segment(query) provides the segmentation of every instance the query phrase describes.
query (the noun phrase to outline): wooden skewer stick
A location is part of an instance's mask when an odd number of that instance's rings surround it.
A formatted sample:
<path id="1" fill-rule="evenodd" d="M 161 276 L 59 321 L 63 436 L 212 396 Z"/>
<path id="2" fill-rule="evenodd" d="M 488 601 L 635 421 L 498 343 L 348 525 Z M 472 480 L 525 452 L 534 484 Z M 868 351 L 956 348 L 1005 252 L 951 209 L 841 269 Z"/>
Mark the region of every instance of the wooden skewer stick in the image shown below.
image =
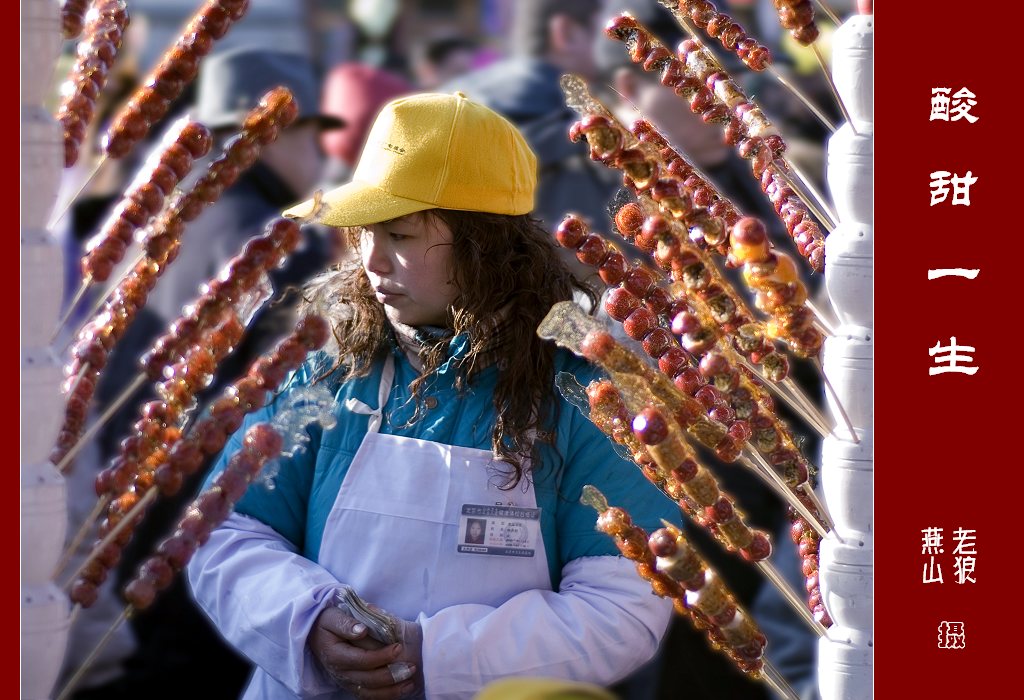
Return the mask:
<path id="1" fill-rule="evenodd" d="M 825 319 L 823 312 L 808 298 L 804 303 L 815 315 L 815 321 L 821 325 L 823 331 L 829 336 L 835 336 L 836 332 L 831 323 Z"/>
<path id="2" fill-rule="evenodd" d="M 72 608 L 69 615 L 68 625 L 69 629 L 75 622 L 82 609 L 81 604 L 75 603 Z"/>
<path id="3" fill-rule="evenodd" d="M 66 396 L 68 396 L 75 392 L 76 388 L 90 368 L 90 364 L 85 362 L 79 370 L 79 371 L 75 376 L 68 384 L 68 390 L 64 392 Z"/>
<path id="4" fill-rule="evenodd" d="M 767 68 L 771 75 L 777 79 L 782 85 L 796 96 L 822 123 L 831 133 L 835 133 L 837 127 L 818 109 L 816 105 L 794 85 L 785 78 L 781 74 L 775 67 L 769 64 Z M 706 50 L 706 47 L 701 39 L 697 29 L 689 18 L 676 7 L 670 10 L 680 26 Z"/>
<path id="5" fill-rule="evenodd" d="M 156 498 L 159 491 L 155 486 L 147 491 L 131 509 L 111 530 L 107 535 L 94 546 L 91 553 L 85 560 L 67 580 L 64 585 L 64 589 L 69 589 L 73 583 L 84 570 L 96 557 L 100 552 L 128 527 L 139 512 L 153 502 Z"/>
<path id="6" fill-rule="evenodd" d="M 71 301 L 64 315 L 60 320 L 53 332 L 48 343 L 52 345 L 56 340 L 61 331 L 70 319 L 74 311 L 82 300 L 90 285 L 90 279 L 86 276 L 82 281 L 75 295 Z"/>
<path id="7" fill-rule="evenodd" d="M 825 60 L 820 51 L 816 43 L 812 43 L 810 47 L 825 77 L 830 90 L 834 97 L 840 110 L 843 114 L 844 118 L 850 126 L 855 135 L 858 133 L 851 117 L 836 87 Z"/>
<path id="8" fill-rule="evenodd" d="M 747 452 L 754 460 L 760 468 L 757 473 L 764 473 L 775 485 L 778 492 L 786 494 L 785 501 L 790 505 L 810 524 L 821 537 L 827 537 L 828 531 L 816 516 L 799 500 L 782 479 L 757 451 L 753 449 L 748 445 Z"/>
<path id="9" fill-rule="evenodd" d="M 838 534 L 835 528 L 834 522 L 824 502 L 820 500 L 814 490 L 808 482 L 803 482 L 799 487 L 802 493 L 807 496 L 818 511 L 825 525 L 836 538 L 843 544 L 842 538 Z"/>
<path id="10" fill-rule="evenodd" d="M 804 204 L 830 233 L 836 228 L 836 220 L 827 215 L 827 207 L 813 194 L 805 187 L 803 182 L 798 182 L 792 173 L 786 173 L 786 169 L 773 162 L 771 167 L 779 177 L 783 179 L 787 185 L 791 186 L 796 194 Z M 784 162 L 788 169 L 793 170 L 792 163 Z"/>
<path id="11" fill-rule="evenodd" d="M 85 519 L 66 549 L 57 565 L 51 578 L 54 580 L 63 572 L 74 552 L 78 547 L 92 528 L 93 523 L 99 516 L 109 503 L 110 499 L 109 494 L 102 498 L 98 499 L 96 505 Z"/>
<path id="12" fill-rule="evenodd" d="M 96 658 L 112 637 L 113 633 L 134 613 L 134 608 L 129 604 L 111 625 L 105 634 L 98 642 L 94 648 L 61 690 L 55 700 L 66 700 L 85 673 L 89 669 Z"/>
<path id="13" fill-rule="evenodd" d="M 818 408 L 803 391 L 799 385 L 789 375 L 780 382 L 784 389 L 790 392 L 793 396 L 795 400 L 802 402 L 805 409 L 814 416 L 818 427 L 823 428 L 827 433 L 821 437 L 825 437 L 832 432 L 832 428 L 828 419 Z"/>
<path id="14" fill-rule="evenodd" d="M 839 222 L 839 216 L 833 210 L 829 204 L 827 199 L 815 188 L 811 181 L 796 164 L 791 161 L 783 159 L 787 166 L 792 172 L 798 182 L 807 192 L 822 208 L 831 221 L 833 230 Z"/>
<path id="15" fill-rule="evenodd" d="M 770 686 L 774 692 L 781 696 L 785 700 L 800 700 L 797 694 L 777 669 L 776 669 L 766 659 L 763 664 L 762 677 L 766 684 Z"/>
<path id="16" fill-rule="evenodd" d="M 147 379 L 145 375 L 140 373 L 122 393 L 89 428 L 79 439 L 59 463 L 55 466 L 62 474 L 74 457 L 126 401 L 130 398 L 133 393 L 145 383 Z"/>
<path id="17" fill-rule="evenodd" d="M 834 22 L 837 27 L 841 25 L 842 22 L 835 12 L 822 0 L 813 0 L 825 14 Z"/>
<path id="18" fill-rule="evenodd" d="M 859 444 L 859 439 L 848 415 L 839 397 L 824 371 L 819 358 L 816 357 L 812 360 L 817 367 L 823 379 L 826 389 L 834 400 L 838 410 L 846 425 L 855 444 Z"/>
<path id="19" fill-rule="evenodd" d="M 793 396 L 780 385 L 767 379 L 759 369 L 744 359 L 741 364 L 759 379 L 777 398 L 782 400 L 793 410 L 797 413 L 824 438 L 831 434 L 831 430 L 824 423 L 824 418 L 812 404 L 806 403 Z M 798 396 L 803 399 L 802 391 L 797 386 Z"/>
<path id="20" fill-rule="evenodd" d="M 109 300 L 114 291 L 124 279 L 129 274 L 145 259 L 146 255 L 143 250 L 132 262 L 130 266 L 126 267 L 118 279 L 114 283 L 109 285 L 104 293 L 94 304 L 86 316 L 86 325 L 99 313 L 102 308 Z"/>
<path id="21" fill-rule="evenodd" d="M 64 203 L 56 214 L 52 216 L 47 225 L 48 230 L 53 230 L 56 226 L 67 214 L 75 202 L 85 190 L 98 173 L 100 169 L 109 157 L 104 153 L 97 161 L 82 183 L 69 200 Z"/>
<path id="22" fill-rule="evenodd" d="M 816 635 L 824 637 L 827 632 L 826 628 L 819 622 L 815 620 L 805 601 L 799 597 L 770 561 L 763 560 L 756 563 L 758 567 L 783 595 L 787 601 L 798 613 L 801 618 Z"/>
<path id="23" fill-rule="evenodd" d="M 766 68 L 776 79 L 805 105 L 812 113 L 831 133 L 835 133 L 837 129 L 835 125 L 813 102 L 785 77 L 781 73 L 775 66 L 770 65 Z"/>

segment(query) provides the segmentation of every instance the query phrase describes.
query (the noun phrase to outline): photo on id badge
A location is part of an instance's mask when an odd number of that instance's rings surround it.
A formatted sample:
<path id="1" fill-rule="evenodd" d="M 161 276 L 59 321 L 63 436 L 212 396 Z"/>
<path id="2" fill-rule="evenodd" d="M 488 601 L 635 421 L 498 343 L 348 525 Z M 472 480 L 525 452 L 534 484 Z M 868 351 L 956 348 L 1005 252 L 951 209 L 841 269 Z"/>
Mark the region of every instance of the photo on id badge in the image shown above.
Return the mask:
<path id="1" fill-rule="evenodd" d="M 459 553 L 523 557 L 534 557 L 536 543 L 539 536 L 540 509 L 511 506 L 464 504 L 461 510 L 459 535 L 457 548 Z"/>

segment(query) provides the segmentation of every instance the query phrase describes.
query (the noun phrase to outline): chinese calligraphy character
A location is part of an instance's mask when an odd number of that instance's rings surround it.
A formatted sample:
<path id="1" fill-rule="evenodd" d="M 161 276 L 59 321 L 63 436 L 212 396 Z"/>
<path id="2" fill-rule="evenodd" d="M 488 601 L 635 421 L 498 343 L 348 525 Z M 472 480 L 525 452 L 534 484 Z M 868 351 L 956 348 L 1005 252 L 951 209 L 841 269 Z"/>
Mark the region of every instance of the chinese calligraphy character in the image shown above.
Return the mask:
<path id="1" fill-rule="evenodd" d="M 963 584 L 967 582 L 978 583 L 973 575 L 975 570 L 975 557 L 971 556 L 956 556 L 954 563 L 954 567 L 955 579 L 957 584 Z"/>
<path id="2" fill-rule="evenodd" d="M 949 185 L 952 184 L 953 190 L 952 205 L 970 206 L 969 191 L 970 186 L 977 182 L 978 178 L 973 176 L 972 171 L 968 170 L 964 176 L 953 174 L 950 179 L 951 172 L 942 170 L 930 173 L 931 200 L 930 206 L 934 206 L 946 200 L 949 194 Z"/>
<path id="3" fill-rule="evenodd" d="M 956 557 L 954 563 L 954 569 L 957 583 L 962 584 L 969 582 L 973 583 L 977 582 L 973 575 L 975 570 L 976 540 L 976 530 L 959 528 L 953 531 L 953 537 L 956 542 L 954 553 Z"/>
<path id="4" fill-rule="evenodd" d="M 976 279 L 981 269 L 949 268 L 944 269 L 928 269 L 928 280 L 931 280 L 947 276 L 957 276 L 969 279 Z"/>
<path id="5" fill-rule="evenodd" d="M 929 121 L 940 120 L 949 122 L 963 119 L 972 124 L 980 118 L 969 112 L 977 104 L 976 95 L 964 86 L 950 97 L 951 88 L 938 87 L 931 89 L 931 109 Z"/>
<path id="6" fill-rule="evenodd" d="M 977 104 L 974 94 L 966 88 L 961 88 L 958 92 L 953 95 L 949 108 L 950 116 L 949 121 L 956 121 L 964 119 L 973 124 L 980 118 L 970 113 L 970 109 Z"/>
<path id="7" fill-rule="evenodd" d="M 930 555 L 928 562 L 925 563 L 923 569 L 922 583 L 931 583 L 936 582 L 940 584 L 944 582 L 942 573 L 941 564 L 936 562 L 934 555 Z"/>
<path id="8" fill-rule="evenodd" d="M 943 553 L 942 542 L 942 529 L 937 527 L 927 528 L 922 530 L 922 554 L 930 554 L 929 561 L 924 564 L 922 583 L 928 583 L 934 582 L 943 583 L 941 565 L 936 563 L 934 555 Z"/>
<path id="9" fill-rule="evenodd" d="M 958 527 L 953 533 L 953 537 L 956 543 L 954 554 L 964 554 L 977 555 L 975 548 L 976 544 L 976 529 L 966 530 Z"/>
<path id="10" fill-rule="evenodd" d="M 942 346 L 939 340 L 934 347 L 929 348 L 929 355 L 934 357 L 937 365 L 945 364 L 948 366 L 929 367 L 929 375 L 933 376 L 938 374 L 954 372 L 972 375 L 977 373 L 979 367 L 962 366 L 957 362 L 965 362 L 969 363 L 973 361 L 972 355 L 960 354 L 959 350 L 965 353 L 976 351 L 973 346 L 963 346 L 957 345 L 956 336 L 951 336 L 949 346 Z"/>
<path id="11" fill-rule="evenodd" d="M 961 649 L 965 648 L 965 622 L 954 622 L 942 621 L 938 628 L 938 648 L 945 649 Z"/>
<path id="12" fill-rule="evenodd" d="M 950 88 L 932 88 L 931 111 L 929 121 L 940 120 L 949 121 Z"/>
<path id="13" fill-rule="evenodd" d="M 924 529 L 921 531 L 923 535 L 922 540 L 922 554 L 930 554 L 943 553 L 942 542 L 942 528 L 933 527 Z"/>

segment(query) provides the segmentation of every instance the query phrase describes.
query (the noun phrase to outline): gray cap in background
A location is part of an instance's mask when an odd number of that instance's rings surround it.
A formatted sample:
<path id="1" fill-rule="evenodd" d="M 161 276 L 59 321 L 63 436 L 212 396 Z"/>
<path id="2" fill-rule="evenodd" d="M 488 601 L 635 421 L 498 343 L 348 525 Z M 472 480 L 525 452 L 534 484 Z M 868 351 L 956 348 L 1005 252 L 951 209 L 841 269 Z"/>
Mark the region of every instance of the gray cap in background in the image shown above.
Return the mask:
<path id="1" fill-rule="evenodd" d="M 248 111 L 257 105 L 262 96 L 275 87 L 284 86 L 292 92 L 298 107 L 298 121 L 316 119 L 324 130 L 343 127 L 345 122 L 334 116 L 319 112 L 320 96 L 315 70 L 308 58 L 300 54 L 248 46 L 210 55 L 201 63 L 198 80 L 195 119 L 212 129 L 240 126 Z"/>

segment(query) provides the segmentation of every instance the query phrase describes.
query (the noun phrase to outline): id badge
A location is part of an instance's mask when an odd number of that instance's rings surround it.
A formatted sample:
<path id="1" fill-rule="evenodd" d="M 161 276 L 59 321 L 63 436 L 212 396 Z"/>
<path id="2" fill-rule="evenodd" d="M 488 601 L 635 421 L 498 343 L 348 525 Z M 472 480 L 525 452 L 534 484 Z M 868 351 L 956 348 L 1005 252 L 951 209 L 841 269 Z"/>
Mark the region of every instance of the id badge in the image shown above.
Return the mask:
<path id="1" fill-rule="evenodd" d="M 463 553 L 523 557 L 533 557 L 540 532 L 540 509 L 509 506 L 463 504 L 461 511 L 457 551 Z"/>

